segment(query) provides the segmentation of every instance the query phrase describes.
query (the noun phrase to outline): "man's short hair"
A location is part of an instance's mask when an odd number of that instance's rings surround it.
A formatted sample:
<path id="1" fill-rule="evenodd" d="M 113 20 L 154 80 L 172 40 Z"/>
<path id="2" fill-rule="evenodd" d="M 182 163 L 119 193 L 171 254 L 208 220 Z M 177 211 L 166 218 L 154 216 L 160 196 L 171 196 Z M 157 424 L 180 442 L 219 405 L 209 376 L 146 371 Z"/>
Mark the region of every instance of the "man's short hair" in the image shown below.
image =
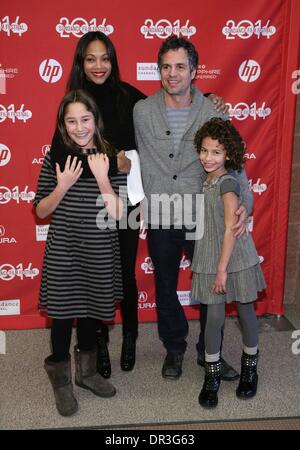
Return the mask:
<path id="1" fill-rule="evenodd" d="M 158 55 L 158 66 L 160 71 L 162 64 L 162 59 L 164 54 L 171 50 L 177 50 L 181 48 L 185 49 L 187 52 L 191 71 L 197 69 L 198 65 L 198 53 L 196 49 L 192 43 L 184 38 L 180 38 L 174 35 L 166 39 L 161 46 Z"/>

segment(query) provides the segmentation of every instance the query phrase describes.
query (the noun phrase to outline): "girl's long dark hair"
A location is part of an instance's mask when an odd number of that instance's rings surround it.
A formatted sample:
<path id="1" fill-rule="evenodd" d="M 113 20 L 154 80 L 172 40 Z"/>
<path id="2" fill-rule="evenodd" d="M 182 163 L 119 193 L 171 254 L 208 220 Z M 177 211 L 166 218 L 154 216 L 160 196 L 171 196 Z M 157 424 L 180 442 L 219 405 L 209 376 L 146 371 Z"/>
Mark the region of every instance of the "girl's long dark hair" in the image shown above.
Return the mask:
<path id="1" fill-rule="evenodd" d="M 85 91 L 80 89 L 78 90 L 73 90 L 67 93 L 63 98 L 60 104 L 57 115 L 57 127 L 60 133 L 64 143 L 67 147 L 74 148 L 80 151 L 80 148 L 69 136 L 66 129 L 65 122 L 65 117 L 67 108 L 70 104 L 75 103 L 81 103 L 85 106 L 87 110 L 93 114 L 95 122 L 95 126 L 94 143 L 99 153 L 105 153 L 109 155 L 115 155 L 115 149 L 104 139 L 102 135 L 103 131 L 103 124 L 102 119 L 97 106 L 95 102 L 91 96 Z"/>
<path id="2" fill-rule="evenodd" d="M 89 32 L 82 36 L 78 42 L 75 52 L 72 66 L 67 85 L 67 92 L 73 90 L 82 89 L 86 89 L 87 79 L 84 70 L 84 61 L 86 54 L 88 45 L 92 42 L 98 40 L 102 42 L 105 46 L 110 60 L 112 69 L 109 77 L 107 81 L 114 94 L 114 98 L 116 103 L 117 111 L 119 111 L 121 116 L 124 111 L 124 106 L 126 106 L 128 101 L 128 94 L 122 87 L 121 83 L 119 67 L 115 48 L 112 42 L 104 33 L 98 31 L 96 32 Z"/>

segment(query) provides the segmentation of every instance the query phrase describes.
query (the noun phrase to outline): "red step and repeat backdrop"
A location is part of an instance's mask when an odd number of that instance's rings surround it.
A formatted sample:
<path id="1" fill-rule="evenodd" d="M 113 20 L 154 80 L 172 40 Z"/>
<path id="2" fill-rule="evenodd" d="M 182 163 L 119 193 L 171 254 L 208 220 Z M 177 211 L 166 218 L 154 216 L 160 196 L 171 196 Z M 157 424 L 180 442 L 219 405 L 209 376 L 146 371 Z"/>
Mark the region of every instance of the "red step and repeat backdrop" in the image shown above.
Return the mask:
<path id="1" fill-rule="evenodd" d="M 213 92 L 223 96 L 229 104 L 231 118 L 246 140 L 248 147 L 246 166 L 250 188 L 254 195 L 255 206 L 251 225 L 268 286 L 265 293 L 257 304 L 257 314 L 282 314 L 286 241 L 292 147 L 296 95 L 300 90 L 298 63 L 300 9 L 299 0 L 257 0 L 253 2 L 240 2 L 233 0 L 190 1 L 187 9 L 181 0 L 173 0 L 171 9 L 167 3 L 155 0 L 149 2 L 113 0 L 109 2 L 90 1 L 85 4 L 76 0 L 63 0 L 52 3 L 48 9 L 39 1 L 31 0 L 25 1 L 16 0 L 2 5 L 0 15 L 0 264 L 0 329 L 47 327 L 48 322 L 38 311 L 37 306 L 43 254 L 47 232 L 47 222 L 37 221 L 33 212 L 32 203 L 43 158 L 48 150 L 54 128 L 57 106 L 64 93 L 75 47 L 79 38 L 88 30 L 100 30 L 109 35 L 117 48 L 122 78 L 149 95 L 153 94 L 160 86 L 156 64 L 158 48 L 166 37 L 172 34 L 189 38 L 198 47 L 200 59 L 196 83 L 199 90 Z M 139 290 L 139 317 L 141 321 L 156 320 L 153 266 L 147 250 L 146 231 L 141 227 L 139 252 L 136 267 Z M 183 255 L 177 292 L 189 318 L 197 318 L 199 313 L 197 305 L 189 305 L 190 275 L 189 262 Z M 121 320 L 117 310 L 116 323 Z M 230 307 L 227 313 L 234 313 L 234 309 Z"/>

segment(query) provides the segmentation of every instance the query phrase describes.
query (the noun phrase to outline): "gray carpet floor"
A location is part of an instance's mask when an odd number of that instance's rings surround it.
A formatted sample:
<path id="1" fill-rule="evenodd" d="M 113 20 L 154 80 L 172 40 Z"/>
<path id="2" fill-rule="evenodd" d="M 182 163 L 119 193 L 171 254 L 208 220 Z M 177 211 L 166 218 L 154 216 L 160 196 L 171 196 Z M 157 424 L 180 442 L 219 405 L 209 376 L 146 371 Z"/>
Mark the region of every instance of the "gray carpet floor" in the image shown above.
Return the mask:
<path id="1" fill-rule="evenodd" d="M 256 398 L 246 401 L 237 399 L 235 392 L 238 382 L 222 382 L 219 393 L 219 405 L 213 410 L 202 409 L 198 402 L 198 395 L 203 382 L 204 369 L 196 365 L 195 345 L 200 327 L 197 321 L 189 321 L 190 329 L 188 340 L 188 346 L 184 360 L 182 377 L 176 381 L 166 381 L 161 376 L 161 368 L 165 356 L 165 352 L 157 334 L 157 327 L 155 323 L 140 324 L 136 366 L 132 372 L 123 372 L 119 365 L 121 341 L 121 325 L 114 325 L 111 330 L 109 346 L 112 364 L 112 374 L 111 381 L 117 388 L 116 396 L 109 399 L 98 398 L 90 392 L 75 386 L 75 393 L 79 403 L 79 411 L 72 418 L 63 418 L 56 411 L 52 390 L 43 367 L 43 360 L 50 353 L 49 330 L 28 330 L 6 331 L 6 354 L 0 354 L 0 430 L 30 429 L 81 428 L 104 428 L 148 425 L 152 424 L 163 425 L 168 429 L 168 424 L 182 424 L 202 422 L 253 419 L 300 417 L 300 354 L 292 353 L 292 344 L 296 341 L 292 336 L 293 330 L 300 330 L 300 306 L 287 305 L 285 317 L 278 320 L 272 316 L 259 319 L 260 337 L 259 383 Z M 226 324 L 223 356 L 236 368 L 240 367 L 241 344 L 240 330 L 236 318 L 226 318 Z"/>

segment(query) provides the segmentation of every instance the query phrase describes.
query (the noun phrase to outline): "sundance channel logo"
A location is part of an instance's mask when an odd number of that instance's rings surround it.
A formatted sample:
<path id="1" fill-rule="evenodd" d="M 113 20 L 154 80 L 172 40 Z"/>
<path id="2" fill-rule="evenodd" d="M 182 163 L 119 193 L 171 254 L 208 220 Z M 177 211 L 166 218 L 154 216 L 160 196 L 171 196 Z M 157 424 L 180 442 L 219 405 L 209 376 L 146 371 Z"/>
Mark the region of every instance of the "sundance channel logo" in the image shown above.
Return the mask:
<path id="1" fill-rule="evenodd" d="M 158 67 L 158 64 L 154 62 L 138 62 L 136 68 L 137 66 L 137 80 L 140 81 L 154 81 L 159 80 L 161 79 L 160 74 Z"/>

